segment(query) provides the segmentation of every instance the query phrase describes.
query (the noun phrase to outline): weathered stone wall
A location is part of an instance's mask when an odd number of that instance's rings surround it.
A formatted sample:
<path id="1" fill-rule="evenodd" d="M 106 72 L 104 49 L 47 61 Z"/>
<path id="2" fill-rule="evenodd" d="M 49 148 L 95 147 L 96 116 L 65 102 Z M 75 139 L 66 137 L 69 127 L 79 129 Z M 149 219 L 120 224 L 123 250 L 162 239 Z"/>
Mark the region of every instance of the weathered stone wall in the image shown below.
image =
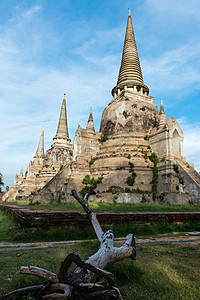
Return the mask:
<path id="1" fill-rule="evenodd" d="M 157 127 L 159 123 L 159 116 L 157 106 L 150 102 L 146 101 L 139 100 L 134 94 L 130 98 L 130 93 L 124 92 L 120 93 L 121 97 L 113 100 L 104 110 L 102 117 L 100 129 L 102 133 L 107 130 L 109 136 L 114 135 L 118 135 L 128 133 L 145 136 L 147 134 L 149 134 L 153 127 Z"/>
<path id="2" fill-rule="evenodd" d="M 62 227 L 68 228 L 74 226 L 91 226 L 90 220 L 88 218 L 86 214 L 78 213 L 74 212 L 52 211 L 34 211 L 15 206 L 9 206 L 0 204 L 0 209 L 7 211 L 12 212 L 13 216 L 22 227 L 32 229 L 38 228 L 51 229 Z M 102 226 L 111 226 L 115 224 L 141 224 L 158 222 L 159 223 L 179 223 L 188 221 L 195 222 L 200 222 L 200 212 L 138 212 L 136 213 L 97 213 L 97 217 L 99 221 Z"/>
<path id="3" fill-rule="evenodd" d="M 188 164 L 184 164 L 183 162 L 178 162 L 179 168 L 180 168 L 181 176 L 183 177 L 184 183 L 184 192 L 188 194 L 191 202 L 200 205 L 200 176 L 192 166 Z"/>
<path id="4" fill-rule="evenodd" d="M 161 160 L 164 156 L 164 158 L 168 158 L 169 151 L 168 138 L 168 132 L 166 128 L 165 128 L 156 133 L 152 135 L 150 135 L 149 140 L 149 144 L 150 144 L 153 151 L 153 153 L 154 151 Z"/>
<path id="5" fill-rule="evenodd" d="M 81 128 L 81 127 L 79 124 L 77 131 L 76 131 L 73 144 L 74 144 L 74 151 L 73 156 L 74 160 L 82 160 L 87 161 L 85 160 L 90 160 L 91 156 L 95 157 L 98 150 L 99 150 L 100 144 L 98 140 L 99 139 L 101 134 L 98 132 L 93 132 L 86 129 Z"/>
<path id="6" fill-rule="evenodd" d="M 60 166 L 65 165 L 71 162 L 73 158 L 73 146 L 74 145 L 70 144 L 65 147 L 57 147 L 53 145 L 48 151 L 47 149 L 44 160 L 44 165 L 56 166 L 60 168 Z"/>
<path id="7" fill-rule="evenodd" d="M 177 175 L 174 171 L 173 165 L 175 162 L 176 161 L 166 160 L 158 163 L 157 170 L 158 168 L 158 182 L 157 189 L 158 193 L 164 193 L 177 192 L 177 191 L 176 187 L 179 186 L 179 180 Z"/>

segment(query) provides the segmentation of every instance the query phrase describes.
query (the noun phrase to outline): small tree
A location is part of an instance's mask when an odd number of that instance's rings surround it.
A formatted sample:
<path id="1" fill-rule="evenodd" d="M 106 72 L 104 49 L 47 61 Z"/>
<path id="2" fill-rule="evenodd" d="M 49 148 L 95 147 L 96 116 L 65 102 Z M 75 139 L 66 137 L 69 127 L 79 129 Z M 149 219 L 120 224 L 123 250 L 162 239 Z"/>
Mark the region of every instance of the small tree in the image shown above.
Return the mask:
<path id="1" fill-rule="evenodd" d="M 0 174 L 0 193 L 1 191 L 1 187 L 4 185 L 3 180 L 3 176 L 1 172 Z"/>

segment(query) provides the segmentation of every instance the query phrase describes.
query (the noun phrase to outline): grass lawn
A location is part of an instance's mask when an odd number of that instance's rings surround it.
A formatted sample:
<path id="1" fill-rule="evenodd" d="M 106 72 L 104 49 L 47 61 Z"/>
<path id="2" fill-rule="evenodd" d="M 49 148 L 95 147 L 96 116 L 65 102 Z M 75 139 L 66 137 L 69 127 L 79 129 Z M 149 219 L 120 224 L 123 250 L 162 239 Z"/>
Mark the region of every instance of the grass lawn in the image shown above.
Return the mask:
<path id="1" fill-rule="evenodd" d="M 200 254 L 200 245 L 192 246 L 188 244 L 143 244 L 137 246 L 137 257 L 136 262 L 128 259 L 106 268 L 116 276 L 116 284 L 122 292 L 127 295 L 127 300 L 138 299 L 200 299 L 200 287 L 199 283 L 200 279 L 200 262 L 199 258 Z M 66 246 L 50 249 L 44 249 L 20 251 L 11 251 L 5 252 L 0 249 L 0 294 L 5 293 L 17 288 L 32 284 L 38 283 L 40 280 L 34 277 L 16 274 L 20 266 L 33 265 L 47 269 L 58 274 L 60 264 L 69 253 L 73 251 L 77 252 L 83 258 L 96 252 L 98 248 L 98 242 L 86 241 L 77 245 L 71 246 Z M 12 221 L 12 217 L 0 211 L 0 242 L 26 242 L 51 241 L 96 238 L 92 227 L 77 227 L 69 229 L 59 228 L 53 231 L 42 229 L 32 232 L 27 230 L 23 230 Z M 143 236 L 156 235 L 176 231 L 200 231 L 200 223 L 187 223 L 170 225 L 164 222 L 160 224 L 146 224 L 142 225 L 124 224 L 113 226 L 115 237 L 124 236 L 131 232 L 136 236 Z M 141 204 L 136 205 L 130 204 L 129 206 L 139 211 L 144 211 L 145 206 L 150 211 L 149 206 L 155 211 L 166 211 L 166 207 L 171 208 L 173 206 L 163 205 L 164 210 L 159 210 L 159 205 Z M 179 211 L 189 211 L 189 208 L 196 210 L 196 206 L 176 206 Z M 62 204 L 58 206 L 70 205 L 76 207 L 81 210 L 76 203 L 71 204 Z M 101 204 L 104 208 L 108 205 L 115 206 L 110 204 Z M 127 209 L 126 205 L 122 204 L 121 208 Z M 48 209 L 55 209 L 50 204 Z M 101 209 L 99 203 L 97 209 Z M 16 256 L 19 252 L 22 256 Z"/>
<path id="2" fill-rule="evenodd" d="M 117 203 L 93 202 L 89 202 L 91 208 L 96 212 L 115 212 L 119 213 L 136 212 L 147 212 L 145 211 L 154 212 L 179 212 L 200 211 L 200 206 L 190 204 L 184 205 L 172 205 L 164 203 L 163 204 L 149 203 Z M 8 204 L 20 205 L 30 209 L 39 210 L 52 210 L 65 211 L 84 212 L 81 206 L 78 202 L 60 203 L 56 201 L 52 201 L 49 203 L 41 203 L 32 205 L 28 202 L 20 201 L 16 201 L 14 202 L 9 202 Z M 4 201 L 0 203 L 5 203 Z"/>
<path id="3" fill-rule="evenodd" d="M 200 245 L 193 246 L 182 244 L 150 244 L 146 245 L 137 245 L 137 258 L 135 261 L 128 259 L 108 267 L 107 269 L 116 275 L 116 283 L 120 290 L 127 295 L 127 300 L 140 299 L 200 299 L 200 287 L 199 283 L 200 279 L 200 262 L 199 258 L 200 254 Z M 14 289 L 39 282 L 39 280 L 31 276 L 21 275 L 17 275 L 16 273 L 21 265 L 33 265 L 48 269 L 53 272 L 58 273 L 60 264 L 64 259 L 66 255 L 73 251 L 78 252 L 83 258 L 95 252 L 98 248 L 98 242 L 84 242 L 75 246 L 41 250 L 35 250 L 19 252 L 21 256 L 17 257 L 17 252 L 0 252 L 0 294 L 10 291 Z"/>

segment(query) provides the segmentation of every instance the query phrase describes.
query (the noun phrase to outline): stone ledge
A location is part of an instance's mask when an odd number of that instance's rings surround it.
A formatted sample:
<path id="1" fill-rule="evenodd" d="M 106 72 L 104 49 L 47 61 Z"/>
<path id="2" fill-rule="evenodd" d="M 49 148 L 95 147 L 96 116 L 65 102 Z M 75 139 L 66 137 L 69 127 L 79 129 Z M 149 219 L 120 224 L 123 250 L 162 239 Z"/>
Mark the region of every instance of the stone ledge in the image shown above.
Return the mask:
<path id="1" fill-rule="evenodd" d="M 64 227 L 69 228 L 77 225 L 82 226 L 81 225 L 90 226 L 90 222 L 87 217 L 86 214 L 82 213 L 61 211 L 33 211 L 29 209 L 20 207 L 14 205 L 0 204 L 0 209 L 12 213 L 14 218 L 23 228 L 32 229 L 45 227 L 45 226 L 52 229 L 60 227 Z M 134 213 L 97 213 L 98 219 L 101 225 L 106 226 L 118 224 L 129 223 L 137 224 L 154 223 L 180 223 L 188 221 L 194 222 L 200 222 L 200 212 L 138 212 Z"/>

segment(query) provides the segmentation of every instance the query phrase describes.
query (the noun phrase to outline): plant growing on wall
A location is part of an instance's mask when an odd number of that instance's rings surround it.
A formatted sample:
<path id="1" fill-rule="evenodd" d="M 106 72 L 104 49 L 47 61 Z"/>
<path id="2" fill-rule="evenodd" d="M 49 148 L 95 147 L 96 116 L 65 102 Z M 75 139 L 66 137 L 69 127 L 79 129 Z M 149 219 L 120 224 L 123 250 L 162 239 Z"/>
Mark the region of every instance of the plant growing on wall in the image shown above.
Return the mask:
<path id="1" fill-rule="evenodd" d="M 178 176 L 179 182 L 180 184 L 184 185 L 184 181 L 181 175 L 178 164 L 173 164 L 173 167 L 175 172 Z"/>
<path id="2" fill-rule="evenodd" d="M 106 130 L 104 130 L 103 134 L 101 136 L 98 140 L 102 145 L 103 143 L 103 142 L 107 141 L 109 138 L 107 134 L 108 134 L 108 131 Z"/>
<path id="3" fill-rule="evenodd" d="M 154 201 L 155 201 L 157 192 L 158 175 L 157 164 L 159 161 L 159 160 L 155 152 L 153 152 L 149 157 L 149 158 L 153 163 L 154 164 L 153 171 L 153 177 L 151 182 L 152 186 L 152 196 Z"/>
<path id="4" fill-rule="evenodd" d="M 129 165 L 130 167 L 129 171 L 131 174 L 132 175 L 128 177 L 126 181 L 126 182 L 129 186 L 133 186 L 135 182 L 135 179 L 137 175 L 135 171 L 134 170 L 134 165 L 133 163 L 129 161 Z"/>
<path id="5" fill-rule="evenodd" d="M 95 158 L 91 156 L 91 159 L 89 163 L 89 167 L 91 167 L 91 165 L 95 162 Z"/>
<path id="6" fill-rule="evenodd" d="M 79 193 L 80 193 L 82 197 L 84 197 L 88 191 L 90 186 L 90 185 L 94 187 L 95 188 L 96 188 L 98 184 L 102 182 L 103 177 L 98 177 L 96 180 L 94 177 L 90 178 L 90 176 L 88 174 L 83 178 L 82 183 L 86 186 L 84 187 L 83 187 Z"/>

